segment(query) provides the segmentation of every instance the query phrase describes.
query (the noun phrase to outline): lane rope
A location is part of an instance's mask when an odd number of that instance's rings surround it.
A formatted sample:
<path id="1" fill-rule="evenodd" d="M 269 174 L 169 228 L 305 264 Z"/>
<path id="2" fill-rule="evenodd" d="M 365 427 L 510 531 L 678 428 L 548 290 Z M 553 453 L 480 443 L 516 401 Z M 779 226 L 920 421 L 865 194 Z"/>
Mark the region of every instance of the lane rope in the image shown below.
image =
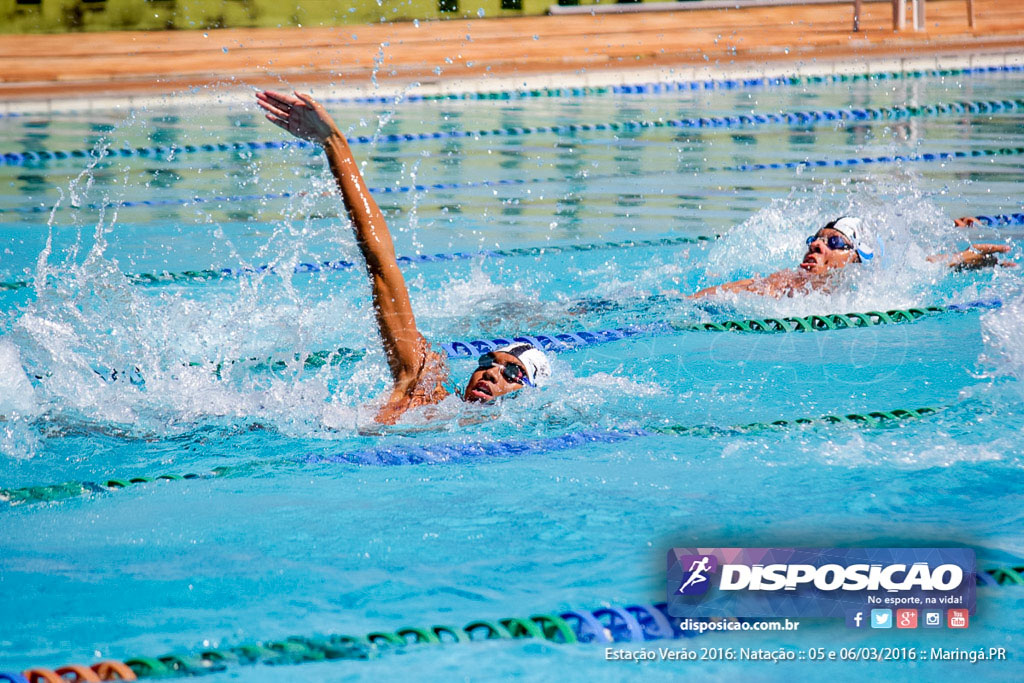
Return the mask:
<path id="1" fill-rule="evenodd" d="M 592 444 L 611 444 L 654 435 L 703 437 L 742 434 L 751 434 L 795 428 L 831 426 L 838 424 L 866 428 L 890 427 L 906 421 L 927 417 L 938 413 L 942 408 L 924 407 L 920 408 L 829 415 L 813 418 L 781 419 L 770 422 L 757 422 L 724 427 L 712 425 L 657 425 L 644 429 L 587 429 L 555 436 L 529 440 L 520 439 L 476 442 L 433 443 L 422 445 L 385 446 L 330 454 L 314 454 L 283 460 L 263 460 L 216 467 L 203 473 L 192 472 L 184 474 L 163 473 L 155 476 L 138 476 L 106 479 L 99 481 L 71 481 L 58 484 L 0 489 L 0 502 L 11 505 L 59 501 L 91 494 L 121 490 L 140 484 L 226 477 L 266 471 L 268 465 L 285 463 L 302 465 L 331 464 L 350 464 L 364 466 L 401 466 L 423 464 L 450 463 L 471 460 L 504 458 L 569 450 Z"/>
<path id="2" fill-rule="evenodd" d="M 747 172 L 767 170 L 792 170 L 819 167 L 840 167 L 875 164 L 939 162 L 955 159 L 1024 155 L 1024 147 L 984 149 L 918 153 L 909 155 L 890 155 L 750 164 L 696 169 L 703 173 L 718 172 Z M 150 208 L 261 201 L 306 196 L 308 191 L 271 193 L 259 195 L 221 195 L 139 200 L 123 200 L 115 202 L 93 203 L 75 207 L 40 205 L 19 207 L 0 208 L 0 214 L 7 213 L 26 215 L 48 213 L 54 210 L 86 209 L 93 210 L 116 208 Z M 583 176 L 564 176 L 487 180 L 394 186 L 368 187 L 370 194 L 398 194 L 441 190 L 507 187 L 587 181 L 620 180 L 624 177 L 637 178 L 678 175 L 680 171 L 653 171 L 622 174 L 590 174 Z M 1012 214 L 1009 219 L 1014 220 L 1018 214 Z"/>
<path id="3" fill-rule="evenodd" d="M 675 246 L 713 241 L 718 236 L 699 236 L 695 237 L 673 237 L 561 245 L 555 245 L 501 249 L 488 249 L 470 252 L 403 255 L 396 258 L 399 264 L 413 265 L 485 258 L 502 258 L 556 254 L 612 249 Z M 281 272 L 272 265 L 265 264 L 255 267 L 213 268 L 172 272 L 168 271 L 158 272 L 128 273 L 124 276 L 135 285 L 198 283 L 237 278 L 249 275 L 272 274 Z M 292 268 L 292 274 L 313 274 L 352 270 L 363 264 L 339 259 L 319 262 L 302 262 Z M 16 291 L 32 285 L 30 280 L 0 281 L 0 291 Z M 1024 214 L 1020 216 L 1024 225 Z"/>
<path id="4" fill-rule="evenodd" d="M 922 318 L 948 313 L 1002 307 L 1002 302 L 998 298 L 957 304 L 854 313 L 799 316 L 700 323 L 680 322 L 661 322 L 610 329 L 546 335 L 539 334 L 489 339 L 458 340 L 439 344 L 449 358 L 473 358 L 514 342 L 526 342 L 546 351 L 556 352 L 603 344 L 641 335 L 647 336 L 686 331 L 770 333 L 812 332 L 918 322 Z"/>
<path id="5" fill-rule="evenodd" d="M 68 674 L 76 674 L 79 681 L 104 681 L 191 676 L 222 672 L 238 666 L 269 665 L 297 665 L 302 663 L 347 660 L 365 661 L 412 647 L 471 643 L 486 640 L 508 641 L 534 639 L 562 645 L 624 643 L 639 643 L 662 640 L 695 638 L 713 631 L 682 630 L 680 619 L 669 614 L 667 603 L 650 601 L 621 606 L 612 604 L 595 609 L 575 609 L 537 613 L 529 616 L 471 620 L 461 627 L 438 623 L 428 627 L 402 626 L 392 631 L 376 630 L 361 636 L 335 634 L 289 637 L 234 646 L 208 648 L 197 652 L 129 657 L 124 660 L 107 660 L 91 666 L 69 665 L 51 671 L 40 666 L 21 673 L 0 671 L 0 680 L 13 683 L 62 682 Z M 1024 586 L 1024 566 L 1004 566 L 980 570 L 975 574 L 977 586 Z M 695 617 L 694 622 L 727 621 L 737 623 L 755 623 L 769 620 L 742 618 L 712 619 Z"/>
<path id="6" fill-rule="evenodd" d="M 408 265 L 486 258 L 501 258 L 555 254 L 622 248 L 675 246 L 687 244 L 698 244 L 718 240 L 720 235 L 688 237 L 672 237 L 564 245 L 554 245 L 500 249 L 488 249 L 471 252 L 460 252 L 404 255 L 396 258 L 399 263 Z M 228 267 L 156 272 L 126 273 L 125 277 L 135 285 L 199 283 L 236 278 L 245 276 L 280 272 L 273 265 L 265 264 L 255 267 Z M 316 262 L 302 262 L 292 268 L 292 274 L 311 274 L 351 270 L 357 267 L 356 263 L 341 259 Z M 979 214 L 974 216 L 984 227 L 1004 227 L 1024 225 L 1024 212 L 1009 214 Z M 15 291 L 29 287 L 32 280 L 9 280 L 0 282 L 0 291 Z"/>
<path id="7" fill-rule="evenodd" d="M 610 329 L 452 341 L 438 344 L 449 359 L 470 359 L 515 342 L 527 342 L 549 353 L 571 352 L 584 348 L 641 336 L 659 336 L 691 331 L 700 332 L 783 333 L 832 331 L 846 329 L 913 323 L 925 318 L 944 314 L 1001 308 L 1002 302 L 997 299 L 939 306 L 917 307 L 860 313 L 832 314 L 695 323 L 678 321 L 650 323 Z M 216 361 L 189 361 L 187 367 L 207 367 L 218 380 L 234 366 L 243 365 L 253 372 L 267 371 L 274 372 L 287 371 L 292 364 L 301 363 L 305 370 L 317 370 L 326 365 L 333 367 L 362 359 L 366 353 L 365 349 L 341 347 L 296 354 L 286 356 L 253 357 Z M 108 382 L 126 380 L 135 385 L 145 385 L 145 379 L 138 366 L 124 369 L 92 368 L 95 373 Z"/>
<path id="8" fill-rule="evenodd" d="M 925 318 L 945 314 L 1000 308 L 1001 300 L 993 299 L 941 306 L 916 307 L 859 313 L 832 314 L 695 323 L 678 321 L 643 324 L 609 329 L 482 339 L 458 340 L 437 344 L 449 359 L 472 359 L 513 342 L 525 342 L 550 353 L 561 353 L 642 336 L 659 336 L 691 331 L 705 332 L 779 333 L 814 332 L 913 323 Z M 222 379 L 225 372 L 235 366 L 244 365 L 251 371 L 286 372 L 291 365 L 301 363 L 304 369 L 314 371 L 326 365 L 333 367 L 359 360 L 365 356 L 366 350 L 346 347 L 293 354 L 286 357 L 274 356 L 215 361 L 191 361 L 184 364 L 190 367 L 207 367 L 216 378 Z M 108 382 L 126 380 L 135 385 L 145 385 L 145 378 L 138 367 L 122 368 L 92 368 L 95 373 Z"/>
<path id="9" fill-rule="evenodd" d="M 988 66 L 867 73 L 761 77 L 732 79 L 727 78 L 686 81 L 653 82 L 607 86 L 592 86 L 474 91 L 439 94 L 423 94 L 411 93 L 387 96 L 329 97 L 322 100 L 325 104 L 343 104 L 347 103 L 395 105 L 404 102 L 429 102 L 455 100 L 490 100 L 581 97 L 600 95 L 656 94 L 692 90 L 720 90 L 753 89 L 838 83 L 939 78 L 962 75 L 1002 74 L 1024 71 L 1024 65 L 993 65 Z M 67 109 L 59 111 L 11 112 L 0 113 L 0 118 L 19 118 L 39 116 L 94 114 L 92 110 Z"/>
<path id="10" fill-rule="evenodd" d="M 564 245 L 554 245 L 498 249 L 488 249 L 471 252 L 460 252 L 405 255 L 396 257 L 400 264 L 418 264 L 486 258 L 500 258 L 530 256 L 622 248 L 674 246 L 686 244 L 698 244 L 719 239 L 721 235 L 688 237 L 672 237 Z M 268 263 L 255 267 L 230 267 L 135 273 L 126 273 L 125 277 L 135 285 L 162 284 L 200 283 L 246 276 L 280 272 Z M 356 263 L 341 259 L 316 262 L 302 262 L 293 267 L 292 274 L 310 274 L 350 270 L 356 267 Z M 1004 227 L 1024 225 L 1024 212 L 1009 214 L 979 214 L 974 216 L 984 227 Z M 15 291 L 29 287 L 32 280 L 9 280 L 0 282 L 0 291 Z"/>
<path id="11" fill-rule="evenodd" d="M 489 129 L 436 131 L 353 136 L 349 139 L 350 145 L 491 137 L 511 137 L 538 134 L 573 134 L 589 132 L 612 132 L 667 128 L 746 128 L 773 124 L 806 125 L 822 122 L 846 121 L 851 122 L 903 120 L 913 118 L 968 114 L 1012 113 L 1024 109 L 1024 99 L 985 100 L 946 102 L 924 106 L 859 107 L 760 114 L 738 115 L 533 126 L 517 126 Z M 227 143 L 217 143 L 64 150 L 35 150 L 0 153 L 0 165 L 14 166 L 53 161 L 98 158 L 155 157 L 167 160 L 174 156 L 207 152 L 245 152 L 286 149 L 318 149 L 317 145 L 305 140 L 276 140 Z"/>

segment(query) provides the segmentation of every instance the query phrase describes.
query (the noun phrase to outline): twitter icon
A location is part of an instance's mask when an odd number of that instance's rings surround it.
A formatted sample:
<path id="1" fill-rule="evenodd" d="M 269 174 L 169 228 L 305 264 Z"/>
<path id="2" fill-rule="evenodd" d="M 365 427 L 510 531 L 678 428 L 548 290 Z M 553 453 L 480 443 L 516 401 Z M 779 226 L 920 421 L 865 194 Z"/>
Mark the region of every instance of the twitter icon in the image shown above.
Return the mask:
<path id="1" fill-rule="evenodd" d="M 884 629 L 892 628 L 892 609 L 871 609 L 871 628 Z"/>

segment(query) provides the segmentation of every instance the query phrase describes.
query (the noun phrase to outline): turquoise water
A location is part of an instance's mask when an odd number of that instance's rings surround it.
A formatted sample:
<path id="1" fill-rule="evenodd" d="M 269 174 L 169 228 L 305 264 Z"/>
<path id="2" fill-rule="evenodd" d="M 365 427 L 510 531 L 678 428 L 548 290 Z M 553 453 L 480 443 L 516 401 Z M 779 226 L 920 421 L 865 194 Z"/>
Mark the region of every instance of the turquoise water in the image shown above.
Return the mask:
<path id="1" fill-rule="evenodd" d="M 948 225 L 956 215 L 1019 213 L 1023 156 L 748 171 L 720 169 L 740 165 L 1024 146 L 1019 112 L 725 129 L 585 131 L 354 145 L 371 187 L 451 186 L 378 195 L 401 255 L 721 234 L 705 243 L 423 263 L 405 268 L 418 321 L 430 341 L 603 329 L 626 325 L 859 311 L 1001 299 L 1002 309 L 932 317 L 914 324 L 798 335 L 664 332 L 558 354 L 552 384 L 494 408 L 445 403 L 443 419 L 428 424 L 415 413 L 393 429 L 373 426 L 371 402 L 385 389 L 386 366 L 374 332 L 366 281 L 359 270 L 289 275 L 295 264 L 357 257 L 320 157 L 301 149 L 179 154 L 170 159 L 66 160 L 0 167 L 0 281 L 33 281 L 33 286 L 0 294 L 0 447 L 4 487 L 232 468 L 228 477 L 145 484 L 67 501 L 0 508 L 0 670 L 183 651 L 319 632 L 351 633 L 650 601 L 662 595 L 665 550 L 674 546 L 971 545 L 986 566 L 1019 562 L 1022 556 L 1022 276 L 1015 270 L 952 275 L 925 257 L 975 240 L 1016 242 L 1020 226 L 961 233 Z M 554 99 L 332 105 L 331 112 L 352 135 L 501 128 L 1024 97 L 1024 79 L 995 75 L 765 89 Z M 518 674 L 618 679 L 631 674 L 792 676 L 796 665 L 605 662 L 601 646 L 522 642 L 419 649 L 373 661 L 231 670 L 246 679 L 384 677 L 414 668 L 424 678 Z M 0 119 L 0 151 L 280 140 L 252 106 Z M 719 282 L 796 265 L 809 232 L 843 212 L 865 216 L 887 249 L 881 265 L 845 273 L 831 292 L 780 300 L 738 296 L 696 306 L 681 295 Z M 401 454 L 440 445 L 535 441 L 590 429 L 628 430 L 672 424 L 713 426 L 921 406 L 949 406 L 935 417 L 882 429 L 829 426 L 764 433 L 650 437 L 520 454 L 467 455 L 451 448 L 427 464 L 362 465 L 367 449 Z M 1011 646 L 1020 639 L 1024 594 L 1006 587 L 979 589 L 979 612 L 967 633 L 858 634 L 837 623 L 806 621 L 796 634 L 703 635 L 693 646 L 834 647 L 861 645 Z M 122 274 L 265 265 L 278 271 L 202 283 L 135 285 Z M 926 675 L 960 671 L 1000 680 L 1016 665 L 916 665 Z M 339 363 L 309 370 L 293 355 L 340 347 L 361 351 Z M 834 663 L 819 671 L 854 677 L 898 665 Z M 273 372 L 249 361 L 212 374 L 213 364 L 247 358 L 284 360 Z M 176 205 L 88 208 L 140 200 L 180 202 Z M 474 362 L 452 360 L 453 377 L 465 379 Z M 103 379 L 110 369 L 129 370 L 136 381 Z"/>

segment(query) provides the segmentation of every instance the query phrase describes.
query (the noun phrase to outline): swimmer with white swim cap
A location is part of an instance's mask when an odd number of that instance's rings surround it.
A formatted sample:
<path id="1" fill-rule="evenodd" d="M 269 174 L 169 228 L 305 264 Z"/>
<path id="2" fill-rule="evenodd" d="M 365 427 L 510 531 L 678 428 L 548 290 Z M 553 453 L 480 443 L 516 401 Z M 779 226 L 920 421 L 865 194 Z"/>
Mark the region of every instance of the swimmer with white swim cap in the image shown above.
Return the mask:
<path id="1" fill-rule="evenodd" d="M 289 95 L 266 91 L 255 95 L 268 120 L 297 137 L 319 144 L 324 150 L 353 226 L 357 243 L 366 261 L 378 329 L 394 383 L 392 391 L 374 419 L 380 423 L 393 424 L 409 409 L 438 403 L 451 394 L 445 387 L 448 371 L 444 356 L 433 350 L 417 328 L 404 278 L 397 262 L 391 236 L 383 215 L 368 189 L 344 136 L 321 105 L 305 94 Z M 551 375 L 551 363 L 542 351 L 527 343 L 514 343 L 484 354 L 461 394 L 463 400 L 471 402 L 489 402 L 524 388 L 541 386 Z"/>
<path id="2" fill-rule="evenodd" d="M 747 292 L 779 298 L 821 289 L 826 289 L 833 273 L 853 263 L 871 262 L 876 256 L 873 241 L 869 238 L 864 222 L 858 217 L 844 216 L 831 221 L 807 238 L 807 250 L 797 270 L 782 270 L 765 277 L 751 278 L 706 288 L 688 297 L 694 299 L 729 292 Z M 944 261 L 952 268 L 959 270 L 980 268 L 997 265 L 1012 267 L 1018 265 L 1011 261 L 999 262 L 997 254 L 1009 252 L 1010 246 L 998 244 L 974 244 L 968 249 L 953 255 L 940 254 L 928 258 L 933 261 Z M 977 219 L 966 217 L 955 220 L 957 227 L 971 227 Z"/>

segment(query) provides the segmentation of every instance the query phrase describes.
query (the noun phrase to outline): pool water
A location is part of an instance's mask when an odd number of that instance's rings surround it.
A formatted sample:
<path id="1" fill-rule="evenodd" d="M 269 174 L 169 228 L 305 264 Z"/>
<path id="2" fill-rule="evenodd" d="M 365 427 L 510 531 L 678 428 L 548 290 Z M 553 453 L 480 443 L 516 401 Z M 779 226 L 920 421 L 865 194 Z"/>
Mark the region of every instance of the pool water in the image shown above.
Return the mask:
<path id="1" fill-rule="evenodd" d="M 935 315 L 911 324 L 797 334 L 754 335 L 665 329 L 557 353 L 551 385 L 489 408 L 446 401 L 435 421 L 416 411 L 395 427 L 374 426 L 372 402 L 385 390 L 387 373 L 360 267 L 295 274 L 302 264 L 359 258 L 320 155 L 298 148 L 117 156 L 0 165 L 0 281 L 31 284 L 0 293 L 0 458 L 3 488 L 229 468 L 227 476 L 151 483 L 49 503 L 8 504 L 0 510 L 0 671 L 329 632 L 352 633 L 657 600 L 664 590 L 665 551 L 672 546 L 969 545 L 984 566 L 1019 563 L 1024 553 L 1021 382 L 1024 372 L 1022 276 L 1018 268 L 956 274 L 926 257 L 979 241 L 1008 241 L 1018 259 L 1021 226 L 954 230 L 953 216 L 1020 212 L 1024 154 L 752 170 L 762 164 L 1024 147 L 1020 111 L 690 129 L 664 126 L 531 133 L 544 126 L 1024 98 L 1024 77 L 992 75 L 633 95 L 329 105 L 342 129 L 378 140 L 353 146 L 404 256 L 708 236 L 706 241 L 421 262 L 404 265 L 419 326 L 432 342 L 642 326 L 878 310 L 999 300 L 1001 307 Z M 174 107 L 0 119 L 0 152 L 192 145 L 283 140 L 252 106 Z M 372 660 L 228 670 L 249 680 L 379 678 L 414 670 L 422 677 L 529 675 L 618 680 L 637 671 L 636 664 L 605 662 L 602 646 L 517 641 L 422 649 Z M 796 265 L 810 233 L 839 214 L 864 216 L 885 250 L 878 263 L 844 272 L 829 291 L 778 300 L 734 295 L 696 304 L 683 296 L 710 285 Z M 1022 637 L 1024 593 L 1012 587 L 980 588 L 978 614 L 967 633 L 875 635 L 809 619 L 796 634 L 709 634 L 699 644 L 718 647 L 1010 646 Z M 933 416 L 882 428 L 830 425 L 746 433 L 726 428 L 753 422 L 926 406 L 944 408 Z M 792 676 L 794 665 L 658 662 L 641 665 L 646 676 Z M 556 437 L 592 430 L 632 433 L 670 425 L 721 427 L 698 435 L 655 434 L 568 447 Z M 124 275 L 252 268 L 242 276 L 141 285 Z M 943 664 L 940 672 L 1004 680 L 1015 663 Z M 525 133 L 388 141 L 387 134 L 525 129 Z M 841 662 L 817 670 L 851 677 L 902 665 Z M 322 367 L 306 367 L 305 354 L 342 347 L 350 351 Z M 474 360 L 451 359 L 452 377 L 465 381 Z M 471 444 L 550 444 L 520 451 Z M 939 665 L 915 664 L 928 677 Z"/>

